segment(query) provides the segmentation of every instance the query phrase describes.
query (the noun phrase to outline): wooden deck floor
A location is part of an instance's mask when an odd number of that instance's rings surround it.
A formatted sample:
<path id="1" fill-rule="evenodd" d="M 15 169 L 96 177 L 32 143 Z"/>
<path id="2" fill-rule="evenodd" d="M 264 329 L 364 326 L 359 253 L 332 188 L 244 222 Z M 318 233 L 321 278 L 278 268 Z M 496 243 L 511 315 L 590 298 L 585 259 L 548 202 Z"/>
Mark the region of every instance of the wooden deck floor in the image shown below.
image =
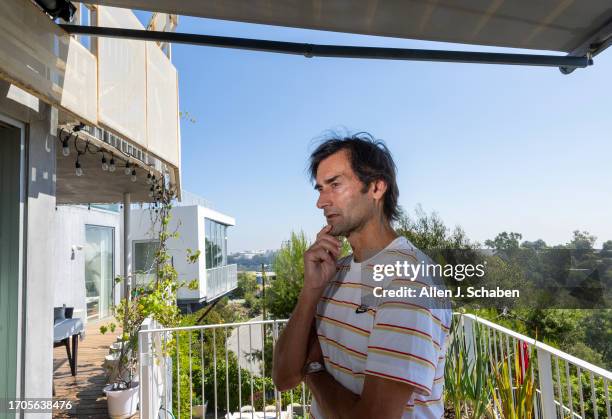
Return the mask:
<path id="1" fill-rule="evenodd" d="M 72 376 L 66 354 L 65 346 L 54 348 L 54 377 L 55 395 L 54 400 L 70 400 L 73 406 L 71 410 L 54 411 L 53 418 L 108 418 L 106 399 L 102 389 L 106 384 L 106 377 L 102 365 L 104 358 L 108 353 L 108 346 L 114 342 L 119 331 L 102 335 L 99 331 L 99 325 L 109 323 L 109 321 L 88 321 L 85 338 L 79 341 L 76 378 Z"/>

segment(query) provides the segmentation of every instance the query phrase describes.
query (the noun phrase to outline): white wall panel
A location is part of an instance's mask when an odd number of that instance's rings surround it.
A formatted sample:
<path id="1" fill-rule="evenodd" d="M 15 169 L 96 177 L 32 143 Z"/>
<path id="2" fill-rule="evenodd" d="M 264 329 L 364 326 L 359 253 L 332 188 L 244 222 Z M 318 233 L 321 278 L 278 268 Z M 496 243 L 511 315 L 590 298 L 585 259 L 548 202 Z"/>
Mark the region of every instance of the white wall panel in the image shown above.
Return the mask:
<path id="1" fill-rule="evenodd" d="M 91 52 L 51 21 L 48 16 L 27 0 L 0 0 L 0 77 L 47 103 L 73 114 L 77 119 L 90 125 L 98 125 L 111 130 L 178 168 L 180 160 L 180 143 L 178 109 L 178 85 L 176 69 L 155 43 L 132 40 L 105 38 L 98 38 L 98 57 L 94 56 Z M 108 7 L 99 7 L 97 16 L 99 26 L 144 29 L 131 10 Z"/>
<path id="2" fill-rule="evenodd" d="M 178 168 L 180 158 L 179 154 L 180 144 L 178 133 L 178 88 L 177 71 L 155 42 L 146 42 L 147 54 L 147 121 L 148 147 L 150 151 Z"/>
<path id="3" fill-rule="evenodd" d="M 146 70 L 146 50 L 144 41 L 108 38 L 101 37 L 98 41 L 98 77 L 99 83 L 98 90 L 99 122 L 138 144 L 147 147 Z M 108 7 L 98 7 L 98 25 L 105 27 L 117 27 L 131 29 L 144 29 L 136 17 L 130 10 Z"/>
<path id="4" fill-rule="evenodd" d="M 69 45 L 66 63 L 63 88 L 61 98 L 61 106 L 88 121 L 97 121 L 97 69 L 95 57 L 82 45 L 75 38 L 70 37 Z"/>
<path id="5" fill-rule="evenodd" d="M 51 21 L 48 16 L 28 1 L 18 0 L 12 1 L 2 0 L 0 4 L 0 76 L 24 90 L 50 104 L 61 107 L 75 114 L 83 121 L 93 124 L 97 124 L 96 95 L 95 89 L 96 80 L 95 57 L 86 49 Z"/>

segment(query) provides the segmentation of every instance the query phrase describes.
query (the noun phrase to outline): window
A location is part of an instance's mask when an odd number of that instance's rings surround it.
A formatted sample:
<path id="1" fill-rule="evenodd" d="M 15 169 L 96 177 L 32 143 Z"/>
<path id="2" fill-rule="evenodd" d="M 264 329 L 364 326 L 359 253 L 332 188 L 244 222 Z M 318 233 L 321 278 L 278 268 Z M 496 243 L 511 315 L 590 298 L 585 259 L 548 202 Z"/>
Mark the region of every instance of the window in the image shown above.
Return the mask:
<path id="1" fill-rule="evenodd" d="M 133 241 L 133 248 L 134 273 L 135 285 L 141 285 L 152 282 L 156 277 L 155 257 L 160 244 L 159 241 L 153 240 L 148 241 Z"/>
<path id="2" fill-rule="evenodd" d="M 107 211 L 118 213 L 120 212 L 119 204 L 90 204 L 90 207 Z"/>
<path id="3" fill-rule="evenodd" d="M 206 218 L 205 221 L 205 242 L 206 264 L 206 268 L 208 269 L 227 265 L 227 228 L 228 226 Z"/>
<path id="4" fill-rule="evenodd" d="M 91 225 L 85 225 L 86 240 L 85 253 L 85 281 L 87 318 L 104 318 L 111 314 L 110 310 L 113 304 L 114 272 L 114 228 L 110 227 Z"/>

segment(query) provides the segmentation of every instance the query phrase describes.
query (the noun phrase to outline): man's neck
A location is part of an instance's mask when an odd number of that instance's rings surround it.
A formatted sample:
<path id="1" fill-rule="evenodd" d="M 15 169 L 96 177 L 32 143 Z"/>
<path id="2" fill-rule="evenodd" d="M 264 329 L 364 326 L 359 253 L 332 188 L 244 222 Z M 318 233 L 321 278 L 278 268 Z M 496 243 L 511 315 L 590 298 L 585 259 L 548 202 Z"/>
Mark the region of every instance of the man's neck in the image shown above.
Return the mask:
<path id="1" fill-rule="evenodd" d="M 389 245 L 394 239 L 398 237 L 397 233 L 392 229 L 389 223 L 383 220 L 371 220 L 357 231 L 350 234 L 347 238 L 353 251 L 353 260 L 358 263 L 368 259 L 376 254 Z"/>

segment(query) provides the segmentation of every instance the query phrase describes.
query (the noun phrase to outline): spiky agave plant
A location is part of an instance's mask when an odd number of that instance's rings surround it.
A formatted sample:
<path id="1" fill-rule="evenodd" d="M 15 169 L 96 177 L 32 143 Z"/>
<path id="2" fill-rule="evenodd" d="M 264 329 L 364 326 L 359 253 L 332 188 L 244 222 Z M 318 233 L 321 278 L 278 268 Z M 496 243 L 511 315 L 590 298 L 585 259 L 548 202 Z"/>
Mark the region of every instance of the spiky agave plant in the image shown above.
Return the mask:
<path id="1" fill-rule="evenodd" d="M 486 350 L 485 338 L 479 323 L 473 322 L 473 340 L 468 339 L 464 332 L 461 317 L 454 317 L 453 322 L 445 372 L 445 387 L 446 396 L 453 405 L 456 417 L 465 417 L 471 419 L 493 417 L 492 406 L 491 388 L 488 382 L 490 378 L 488 370 L 489 362 L 489 356 Z M 473 357 L 468 356 L 472 353 Z"/>
<path id="2" fill-rule="evenodd" d="M 512 380 L 510 372 L 511 364 L 510 358 L 510 354 L 505 355 L 494 370 L 494 380 L 490 380 L 489 383 L 495 404 L 499 412 L 504 419 L 532 419 L 534 416 L 534 398 L 535 386 L 532 372 L 533 364 L 528 358 L 527 352 L 521 348 L 521 342 L 518 342 L 518 352 L 522 356 L 514 356 L 514 369 L 515 373 Z"/>

